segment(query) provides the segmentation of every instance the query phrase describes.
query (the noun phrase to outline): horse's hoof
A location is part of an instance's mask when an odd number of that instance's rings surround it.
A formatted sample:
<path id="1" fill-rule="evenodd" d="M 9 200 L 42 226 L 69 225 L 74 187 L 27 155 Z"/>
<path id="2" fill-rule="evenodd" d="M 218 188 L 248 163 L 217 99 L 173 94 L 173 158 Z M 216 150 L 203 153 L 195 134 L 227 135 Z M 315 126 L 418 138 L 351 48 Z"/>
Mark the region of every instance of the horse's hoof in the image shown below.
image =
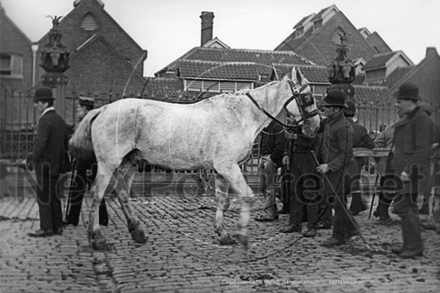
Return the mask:
<path id="1" fill-rule="evenodd" d="M 236 237 L 237 237 L 239 243 L 240 243 L 246 248 L 248 248 L 248 238 L 247 236 L 238 234 Z"/>
<path id="2" fill-rule="evenodd" d="M 147 241 L 147 239 L 143 230 L 138 227 L 137 227 L 132 231 L 130 232 L 133 240 L 138 243 L 146 243 Z"/>
<path id="3" fill-rule="evenodd" d="M 90 243 L 94 250 L 101 251 L 108 251 L 110 248 L 105 239 L 102 239 L 98 240 L 92 240 Z"/>
<path id="4" fill-rule="evenodd" d="M 102 235 L 99 229 L 96 231 L 88 231 L 88 235 L 89 243 L 93 248 L 94 249 L 100 251 L 104 251 L 109 250 L 109 246 Z"/>
<path id="5" fill-rule="evenodd" d="M 219 239 L 220 244 L 223 245 L 235 245 L 237 243 L 235 239 L 233 238 L 228 234 L 229 235 L 223 236 L 223 237 Z"/>

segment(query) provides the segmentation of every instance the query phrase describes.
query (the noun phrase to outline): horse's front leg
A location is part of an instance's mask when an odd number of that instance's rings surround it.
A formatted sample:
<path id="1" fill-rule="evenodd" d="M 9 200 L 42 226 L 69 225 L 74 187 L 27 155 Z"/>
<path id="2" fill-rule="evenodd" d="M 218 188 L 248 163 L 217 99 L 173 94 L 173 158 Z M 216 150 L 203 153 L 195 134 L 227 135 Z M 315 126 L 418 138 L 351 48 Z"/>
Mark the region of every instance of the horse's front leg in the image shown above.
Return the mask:
<path id="1" fill-rule="evenodd" d="M 222 172 L 224 178 L 229 181 L 232 187 L 237 193 L 241 202 L 241 209 L 240 218 L 237 224 L 237 234 L 238 241 L 246 247 L 247 247 L 248 243 L 248 227 L 250 220 L 250 211 L 252 206 L 255 201 L 255 196 L 251 188 L 248 186 L 238 165 L 233 165 L 231 167 L 218 172 Z"/>
<path id="2" fill-rule="evenodd" d="M 229 200 L 229 196 L 228 192 L 229 186 L 228 184 L 222 176 L 216 173 L 215 180 L 215 196 L 217 208 L 214 225 L 215 231 L 219 238 L 219 243 L 225 245 L 236 244 L 236 241 L 229 234 L 226 230 L 224 226 L 224 212 L 228 209 L 230 204 Z"/>

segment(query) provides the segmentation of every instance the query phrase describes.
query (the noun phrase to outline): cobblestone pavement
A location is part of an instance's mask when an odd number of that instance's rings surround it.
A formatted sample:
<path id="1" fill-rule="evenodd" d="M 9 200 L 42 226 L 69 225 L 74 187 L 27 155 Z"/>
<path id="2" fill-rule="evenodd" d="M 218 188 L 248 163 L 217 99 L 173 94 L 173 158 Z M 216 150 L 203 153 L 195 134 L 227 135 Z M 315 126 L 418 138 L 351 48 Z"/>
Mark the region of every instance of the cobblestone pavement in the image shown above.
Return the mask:
<path id="1" fill-rule="evenodd" d="M 320 230 L 315 238 L 301 238 L 299 234 L 279 234 L 278 229 L 288 224 L 288 215 L 281 215 L 278 221 L 268 223 L 250 222 L 250 247 L 246 250 L 240 246 L 218 246 L 213 229 L 213 219 L 215 215 L 215 205 L 213 196 L 204 196 L 193 198 L 166 195 L 132 199 L 134 210 L 141 221 L 149 241 L 145 244 L 138 244 L 133 241 L 127 230 L 124 217 L 116 199 L 108 199 L 110 225 L 101 229 L 111 248 L 107 251 L 94 251 L 88 244 L 86 234 L 87 210 L 90 199 L 85 200 L 82 222 L 77 227 L 67 226 L 62 236 L 37 239 L 28 237 L 27 233 L 39 228 L 38 208 L 34 197 L 0 199 L 0 292 L 222 292 L 440 292 L 440 235 L 434 231 L 423 231 L 422 235 L 425 245 L 425 256 L 407 260 L 401 259 L 391 253 L 391 245 L 401 245 L 401 228 L 398 222 L 388 226 L 379 225 L 375 219 L 369 219 L 367 210 L 356 216 L 364 236 L 371 248 L 367 248 L 359 237 L 338 248 L 325 248 L 318 245 L 331 234 L 331 230 Z M 233 232 L 239 213 L 239 203 L 231 197 L 231 206 L 225 217 L 225 223 L 229 231 Z M 261 198 L 254 208 L 253 216 L 261 214 L 262 202 Z"/>

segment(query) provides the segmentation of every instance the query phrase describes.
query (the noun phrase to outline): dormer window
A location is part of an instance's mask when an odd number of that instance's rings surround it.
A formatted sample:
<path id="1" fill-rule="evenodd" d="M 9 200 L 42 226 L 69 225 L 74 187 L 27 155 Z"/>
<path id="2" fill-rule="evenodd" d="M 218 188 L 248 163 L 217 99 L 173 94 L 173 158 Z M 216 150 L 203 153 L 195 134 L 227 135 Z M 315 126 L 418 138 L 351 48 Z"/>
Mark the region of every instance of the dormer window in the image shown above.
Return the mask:
<path id="1" fill-rule="evenodd" d="M 83 18 L 81 22 L 81 28 L 82 28 L 87 31 L 93 31 L 97 29 L 98 28 L 98 24 L 97 20 L 93 14 L 91 13 L 87 13 Z"/>
<path id="2" fill-rule="evenodd" d="M 318 30 L 322 27 L 323 21 L 322 19 L 317 19 L 319 20 L 315 20 L 313 23 L 313 31 L 317 31 Z"/>

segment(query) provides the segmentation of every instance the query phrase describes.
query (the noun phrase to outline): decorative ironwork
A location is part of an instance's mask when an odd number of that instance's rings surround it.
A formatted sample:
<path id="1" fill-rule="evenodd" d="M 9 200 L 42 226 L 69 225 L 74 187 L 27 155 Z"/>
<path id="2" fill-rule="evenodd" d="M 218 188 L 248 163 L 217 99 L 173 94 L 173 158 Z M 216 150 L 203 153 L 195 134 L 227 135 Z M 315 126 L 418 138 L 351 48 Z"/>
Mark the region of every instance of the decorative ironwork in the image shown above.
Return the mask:
<path id="1" fill-rule="evenodd" d="M 354 89 L 351 83 L 355 80 L 356 74 L 355 64 L 352 60 L 347 57 L 347 52 L 350 50 L 346 44 L 347 40 L 347 33 L 339 33 L 340 37 L 340 44 L 336 51 L 339 55 L 328 65 L 329 71 L 328 79 L 332 84 L 328 90 L 336 88 L 343 90 L 345 94 L 349 97 L 353 98 L 354 94 Z"/>
<path id="2" fill-rule="evenodd" d="M 49 33 L 49 42 L 44 47 L 41 52 L 41 62 L 40 66 L 48 73 L 53 72 L 63 73 L 70 67 L 69 62 L 69 53 L 70 53 L 67 49 L 67 47 L 62 44 L 61 41 L 62 36 L 61 31 L 58 27 L 60 20 L 62 16 L 56 17 L 58 16 L 53 17 L 47 16 L 52 19 L 53 26 Z"/>

